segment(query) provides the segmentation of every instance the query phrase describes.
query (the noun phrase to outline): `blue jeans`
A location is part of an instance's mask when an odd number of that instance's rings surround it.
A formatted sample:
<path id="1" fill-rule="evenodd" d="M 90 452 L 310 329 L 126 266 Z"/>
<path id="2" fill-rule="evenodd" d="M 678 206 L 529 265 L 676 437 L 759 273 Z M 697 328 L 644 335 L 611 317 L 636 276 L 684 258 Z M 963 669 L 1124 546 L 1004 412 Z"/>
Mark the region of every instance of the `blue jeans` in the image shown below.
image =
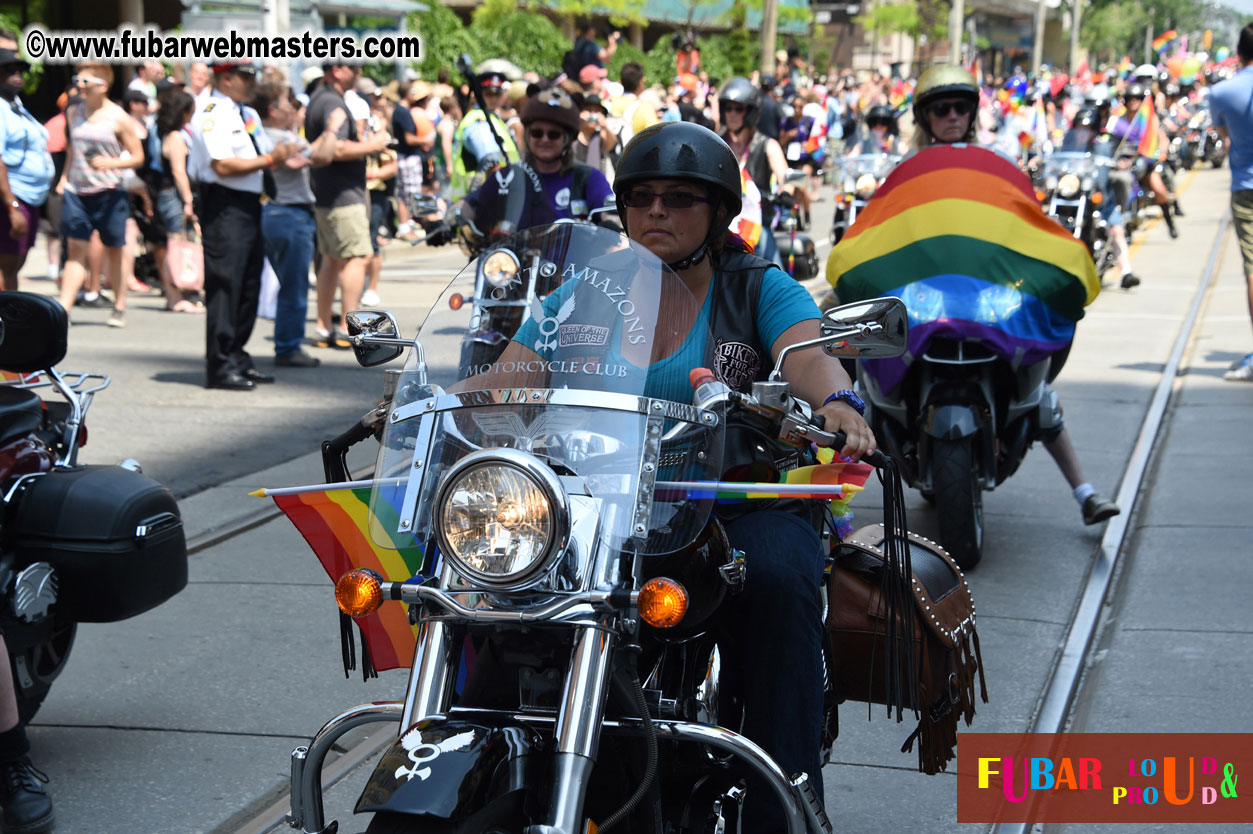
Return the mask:
<path id="1" fill-rule="evenodd" d="M 735 695 L 742 705 L 741 724 L 723 724 L 742 733 L 767 751 L 789 777 L 805 770 L 818 797 L 823 797 L 820 755 L 824 689 L 824 663 L 822 653 L 822 582 L 825 562 L 819 537 L 807 520 L 789 512 L 767 509 L 750 513 L 726 525 L 730 545 L 746 553 L 746 583 L 742 592 L 729 600 L 718 636 L 724 692 Z M 741 830 L 758 834 L 785 830 L 776 801 L 767 787 L 752 778 Z"/>
<path id="2" fill-rule="evenodd" d="M 314 216 L 303 208 L 269 203 L 263 206 L 262 221 L 265 253 L 279 281 L 274 330 L 275 356 L 285 356 L 297 352 L 303 345 L 308 303 L 308 275 L 313 256 L 316 226 Z"/>

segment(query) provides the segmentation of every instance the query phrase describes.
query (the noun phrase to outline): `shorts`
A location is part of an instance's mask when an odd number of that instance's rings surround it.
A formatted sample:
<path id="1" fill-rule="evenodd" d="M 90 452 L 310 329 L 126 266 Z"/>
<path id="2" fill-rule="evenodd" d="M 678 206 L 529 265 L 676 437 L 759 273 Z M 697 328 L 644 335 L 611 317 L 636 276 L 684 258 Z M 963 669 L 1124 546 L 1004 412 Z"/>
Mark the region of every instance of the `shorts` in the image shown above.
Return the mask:
<path id="1" fill-rule="evenodd" d="M 420 153 L 399 157 L 398 165 L 396 197 L 407 207 L 412 207 L 412 198 L 421 196 L 424 177 L 424 158 Z"/>
<path id="2" fill-rule="evenodd" d="M 1240 248 L 1245 276 L 1253 275 L 1253 189 L 1232 192 L 1231 203 L 1233 222 Z"/>
<path id="3" fill-rule="evenodd" d="M 11 225 L 8 211 L 0 213 L 0 255 L 15 255 L 23 258 L 34 244 L 38 230 L 39 220 L 39 209 L 28 205 L 24 201 L 18 200 L 20 210 L 25 217 L 27 226 L 25 234 L 20 238 L 15 239 L 10 235 Z"/>
<path id="4" fill-rule="evenodd" d="M 63 237 L 76 240 L 89 241 L 93 231 L 99 232 L 102 243 L 108 248 L 120 248 L 126 244 L 126 222 L 129 217 L 129 202 L 128 193 L 120 188 L 106 191 L 88 195 L 80 195 L 66 190 L 63 197 L 60 232 Z"/>
<path id="5" fill-rule="evenodd" d="M 355 204 L 331 208 L 315 207 L 315 216 L 319 251 L 325 256 L 340 259 L 348 259 L 356 257 L 368 257 L 372 255 L 368 210 L 366 204 Z"/>
<path id="6" fill-rule="evenodd" d="M 185 220 L 183 212 L 183 202 L 175 189 L 171 188 L 163 188 L 157 193 L 154 208 L 155 219 L 167 234 L 186 234 Z"/>

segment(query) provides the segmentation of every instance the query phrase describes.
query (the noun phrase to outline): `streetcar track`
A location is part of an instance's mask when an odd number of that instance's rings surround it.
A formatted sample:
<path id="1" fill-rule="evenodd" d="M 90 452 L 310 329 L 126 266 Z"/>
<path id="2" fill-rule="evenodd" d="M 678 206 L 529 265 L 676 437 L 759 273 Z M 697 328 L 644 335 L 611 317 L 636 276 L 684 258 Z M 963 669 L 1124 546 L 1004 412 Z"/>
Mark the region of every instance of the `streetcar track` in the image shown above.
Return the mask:
<path id="1" fill-rule="evenodd" d="M 1130 550 L 1131 537 L 1142 528 L 1132 526 L 1132 520 L 1138 520 L 1147 477 L 1159 451 L 1157 442 L 1166 428 L 1166 411 L 1185 373 L 1180 369 L 1185 355 L 1194 341 L 1201 315 L 1214 288 L 1216 273 L 1226 246 L 1231 215 L 1227 209 L 1220 220 L 1202 275 L 1151 399 L 1114 500 L 1128 511 L 1108 521 L 1068 627 L 1066 638 L 1056 656 L 1027 733 L 1060 733 L 1066 729 L 1069 717 L 1079 704 L 1089 663 L 1101 643 L 1101 634 L 1109 623 L 1103 615 L 1108 602 L 1117 593 L 1126 563 L 1119 558 Z M 1044 829 L 1043 825 L 1023 822 L 997 823 L 989 829 L 990 834 L 1023 834 Z"/>

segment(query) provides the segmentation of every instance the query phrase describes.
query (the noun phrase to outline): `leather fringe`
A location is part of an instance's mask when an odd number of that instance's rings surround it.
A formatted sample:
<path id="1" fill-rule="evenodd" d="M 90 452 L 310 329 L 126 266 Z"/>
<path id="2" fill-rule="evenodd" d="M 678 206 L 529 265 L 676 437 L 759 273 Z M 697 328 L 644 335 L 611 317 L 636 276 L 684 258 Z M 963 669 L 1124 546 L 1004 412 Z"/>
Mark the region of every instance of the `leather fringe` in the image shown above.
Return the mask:
<path id="1" fill-rule="evenodd" d="M 341 652 L 345 675 L 347 679 L 350 672 L 356 668 L 356 643 L 353 633 L 353 618 L 341 611 L 339 615 L 340 619 Z M 361 643 L 361 666 L 363 681 L 378 677 L 377 671 L 373 665 L 368 646 L 363 636 Z"/>
<path id="2" fill-rule="evenodd" d="M 894 460 L 889 457 L 887 465 L 878 469 L 878 477 L 883 487 L 884 505 L 884 539 L 881 548 L 884 558 L 884 569 L 880 575 L 880 589 L 885 630 L 884 651 L 885 687 L 889 717 L 895 709 L 897 722 L 902 721 L 906 709 L 917 715 L 926 702 L 917 702 L 919 687 L 919 653 L 922 645 L 914 642 L 917 612 L 911 584 L 913 575 L 910 555 L 902 479 Z"/>

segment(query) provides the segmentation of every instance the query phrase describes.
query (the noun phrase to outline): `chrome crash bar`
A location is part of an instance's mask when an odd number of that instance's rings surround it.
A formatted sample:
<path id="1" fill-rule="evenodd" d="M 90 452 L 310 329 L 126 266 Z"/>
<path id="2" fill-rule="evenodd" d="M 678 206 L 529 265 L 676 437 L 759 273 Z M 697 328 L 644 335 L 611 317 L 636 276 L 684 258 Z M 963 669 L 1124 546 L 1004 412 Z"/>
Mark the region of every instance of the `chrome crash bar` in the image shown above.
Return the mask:
<path id="1" fill-rule="evenodd" d="M 818 804 L 804 772 L 790 779 L 767 753 L 747 738 L 722 727 L 654 718 L 652 722 L 660 738 L 702 744 L 736 756 L 769 784 L 782 807 L 789 834 L 812 834 L 832 831 L 831 823 Z M 291 808 L 287 818 L 288 825 L 307 834 L 329 834 L 334 828 L 325 824 L 322 797 L 321 772 L 325 757 L 343 734 L 366 723 L 400 720 L 403 706 L 399 701 L 358 706 L 338 715 L 321 728 L 308 746 L 297 747 L 292 754 L 291 777 Z M 552 731 L 557 721 L 556 716 L 466 707 L 450 707 L 445 715 L 433 715 L 421 720 L 459 719 L 519 723 Z M 601 732 L 619 735 L 643 735 L 643 721 L 635 718 L 606 719 L 601 722 Z"/>

